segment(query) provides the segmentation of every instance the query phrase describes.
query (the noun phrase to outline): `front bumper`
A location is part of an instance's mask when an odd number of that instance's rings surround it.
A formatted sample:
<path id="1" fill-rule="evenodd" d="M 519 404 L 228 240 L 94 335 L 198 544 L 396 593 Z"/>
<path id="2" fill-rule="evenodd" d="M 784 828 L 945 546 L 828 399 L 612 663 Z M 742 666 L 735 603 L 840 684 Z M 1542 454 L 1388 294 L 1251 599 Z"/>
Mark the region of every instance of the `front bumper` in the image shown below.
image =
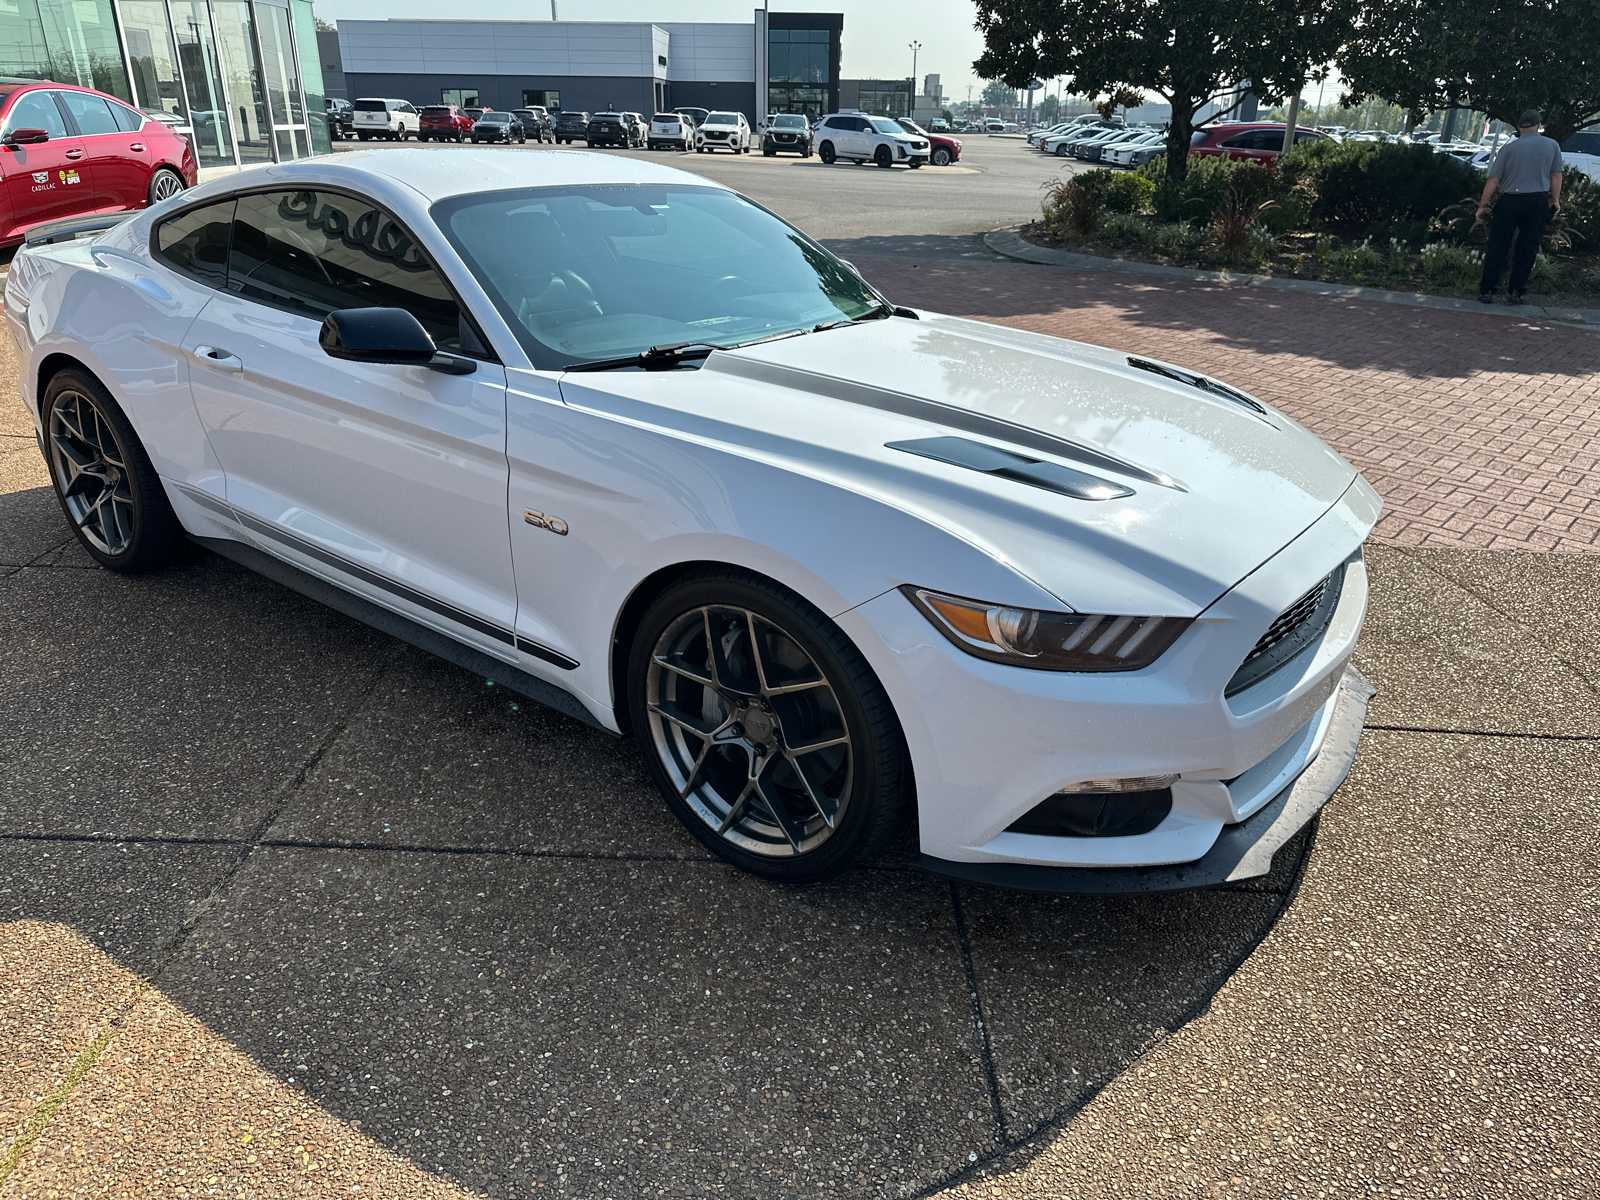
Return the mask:
<path id="1" fill-rule="evenodd" d="M 1270 871 L 1275 853 L 1317 815 L 1350 772 L 1364 723 L 1365 712 L 1374 688 L 1355 667 L 1347 665 L 1335 693 L 1312 721 L 1311 737 L 1321 736 L 1298 776 L 1276 793 L 1268 803 L 1242 822 L 1226 827 L 1205 855 L 1196 861 L 1153 867 L 1092 868 L 1052 867 L 1020 864 L 955 862 L 921 854 L 918 861 L 928 871 L 959 880 L 1018 890 L 1059 894 L 1126 894 L 1198 889 L 1263 876 Z"/>

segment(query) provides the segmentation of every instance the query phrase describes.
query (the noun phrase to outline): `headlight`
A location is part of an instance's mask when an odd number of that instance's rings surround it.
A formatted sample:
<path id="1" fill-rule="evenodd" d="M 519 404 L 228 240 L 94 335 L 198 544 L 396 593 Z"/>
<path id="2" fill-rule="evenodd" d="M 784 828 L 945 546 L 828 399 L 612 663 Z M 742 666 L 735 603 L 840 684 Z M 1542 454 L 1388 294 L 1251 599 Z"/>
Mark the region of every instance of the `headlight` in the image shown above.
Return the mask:
<path id="1" fill-rule="evenodd" d="M 906 586 L 901 590 L 944 636 L 964 651 L 979 658 L 1032 669 L 1077 672 L 1134 671 L 1154 663 L 1192 622 L 1192 618 L 1064 613 L 1001 606 Z"/>

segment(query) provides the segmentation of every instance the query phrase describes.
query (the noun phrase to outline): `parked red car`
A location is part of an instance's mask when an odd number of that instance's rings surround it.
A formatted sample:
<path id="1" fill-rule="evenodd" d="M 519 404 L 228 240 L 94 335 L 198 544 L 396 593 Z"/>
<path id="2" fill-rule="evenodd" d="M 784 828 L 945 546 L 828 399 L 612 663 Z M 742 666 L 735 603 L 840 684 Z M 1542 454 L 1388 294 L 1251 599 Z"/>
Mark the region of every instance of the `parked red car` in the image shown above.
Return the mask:
<path id="1" fill-rule="evenodd" d="M 0 86 L 0 186 L 5 208 L 0 214 L 0 245 L 17 245 L 32 226 L 56 219 L 144 208 L 196 184 L 198 167 L 189 141 L 168 126 L 103 93 L 82 87 L 44 82 Z"/>
<path id="2" fill-rule="evenodd" d="M 441 140 L 451 140 L 462 143 L 470 133 L 474 119 L 458 106 L 452 105 L 423 106 L 419 111 L 420 127 L 418 137 L 420 141 Z"/>
<path id="3" fill-rule="evenodd" d="M 896 118 L 897 123 L 909 132 L 926 139 L 930 145 L 930 163 L 936 166 L 946 166 L 959 160 L 962 144 L 958 139 L 945 135 L 929 132 L 912 120 L 900 118 Z"/>
<path id="4" fill-rule="evenodd" d="M 1270 166 L 1282 153 L 1283 139 L 1286 127 L 1284 123 L 1258 122 L 1222 124 L 1194 130 L 1189 153 L 1190 157 L 1224 156 L 1232 159 L 1254 161 Z M 1296 126 L 1295 143 L 1327 137 L 1315 130 Z"/>

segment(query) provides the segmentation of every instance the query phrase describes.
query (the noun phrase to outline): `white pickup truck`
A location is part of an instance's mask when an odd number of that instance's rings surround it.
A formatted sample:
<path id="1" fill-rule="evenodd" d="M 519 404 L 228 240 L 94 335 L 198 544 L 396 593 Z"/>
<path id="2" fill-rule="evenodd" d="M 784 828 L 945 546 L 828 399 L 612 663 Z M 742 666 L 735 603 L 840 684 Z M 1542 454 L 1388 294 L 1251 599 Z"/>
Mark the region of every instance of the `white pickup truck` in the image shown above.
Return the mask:
<path id="1" fill-rule="evenodd" d="M 372 139 L 404 141 L 408 138 L 418 137 L 420 130 L 420 112 L 406 100 L 377 98 L 364 98 L 353 101 L 353 128 L 359 140 L 366 141 Z"/>

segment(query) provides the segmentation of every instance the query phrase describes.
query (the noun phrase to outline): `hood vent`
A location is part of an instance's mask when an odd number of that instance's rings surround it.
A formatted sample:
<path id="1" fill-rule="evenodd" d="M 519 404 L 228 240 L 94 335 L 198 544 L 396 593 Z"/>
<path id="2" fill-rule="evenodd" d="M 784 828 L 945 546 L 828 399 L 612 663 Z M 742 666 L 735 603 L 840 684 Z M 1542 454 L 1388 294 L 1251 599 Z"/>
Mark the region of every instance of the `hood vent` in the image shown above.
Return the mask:
<path id="1" fill-rule="evenodd" d="M 1168 379 L 1186 384 L 1244 407 L 1264 418 L 1267 411 L 1263 405 L 1241 392 L 1217 381 L 1197 374 L 1151 361 L 1130 356 L 1126 359 L 1130 366 L 1156 374 Z"/>
<path id="2" fill-rule="evenodd" d="M 1038 460 L 972 440 L 956 437 L 937 437 L 888 443 L 886 447 L 1036 487 L 1081 500 L 1108 500 L 1133 495 L 1133 489 L 1059 464 Z"/>

